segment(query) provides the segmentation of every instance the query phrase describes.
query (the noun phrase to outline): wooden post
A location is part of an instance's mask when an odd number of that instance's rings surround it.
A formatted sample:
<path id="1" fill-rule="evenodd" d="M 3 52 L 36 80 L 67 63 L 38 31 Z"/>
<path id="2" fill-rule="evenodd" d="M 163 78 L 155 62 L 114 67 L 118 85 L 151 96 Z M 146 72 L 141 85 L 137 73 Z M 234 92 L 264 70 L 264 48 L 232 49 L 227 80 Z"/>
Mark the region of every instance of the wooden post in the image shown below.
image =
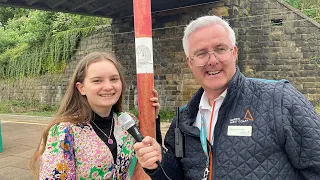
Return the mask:
<path id="1" fill-rule="evenodd" d="M 150 103 L 150 98 L 153 97 L 154 82 L 153 59 L 152 32 L 151 4 L 151 0 L 133 0 L 134 16 L 135 47 L 136 53 L 136 65 L 137 79 L 138 101 L 138 116 L 140 124 L 140 130 L 143 136 L 148 136 L 155 137 L 155 112 L 151 102 Z M 133 179 L 151 179 L 144 172 L 139 163 L 133 175 Z"/>

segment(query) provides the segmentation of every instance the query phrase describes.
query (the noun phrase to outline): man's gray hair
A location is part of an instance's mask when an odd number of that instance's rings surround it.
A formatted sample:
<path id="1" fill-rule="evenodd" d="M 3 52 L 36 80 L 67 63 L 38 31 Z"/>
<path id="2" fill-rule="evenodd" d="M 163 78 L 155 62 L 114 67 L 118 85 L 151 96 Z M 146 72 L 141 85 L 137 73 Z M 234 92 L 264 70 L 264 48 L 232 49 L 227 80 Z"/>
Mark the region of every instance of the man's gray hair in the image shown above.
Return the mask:
<path id="1" fill-rule="evenodd" d="M 217 16 L 204 16 L 197 18 L 197 19 L 190 22 L 185 28 L 184 32 L 184 36 L 182 40 L 184 52 L 185 52 L 186 56 L 190 56 L 188 54 L 188 48 L 189 44 L 188 43 L 188 39 L 191 33 L 192 33 L 198 29 L 204 27 L 215 24 L 218 24 L 222 26 L 226 29 L 229 34 L 231 42 L 232 42 L 232 46 L 235 46 L 236 44 L 236 40 L 235 33 L 227 21 Z"/>

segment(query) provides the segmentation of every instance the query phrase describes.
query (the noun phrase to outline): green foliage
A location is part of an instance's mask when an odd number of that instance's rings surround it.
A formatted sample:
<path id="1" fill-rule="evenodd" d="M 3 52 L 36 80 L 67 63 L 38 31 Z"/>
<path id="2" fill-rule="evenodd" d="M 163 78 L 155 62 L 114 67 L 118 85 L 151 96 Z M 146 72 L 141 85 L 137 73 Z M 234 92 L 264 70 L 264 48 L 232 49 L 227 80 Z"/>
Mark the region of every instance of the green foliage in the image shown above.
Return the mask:
<path id="1" fill-rule="evenodd" d="M 17 41 L 16 40 L 14 37 L 18 36 L 15 32 L 11 31 L 4 31 L 6 30 L 2 27 L 0 27 L 0 53 L 2 53 L 7 49 L 9 49 L 15 46 Z"/>
<path id="2" fill-rule="evenodd" d="M 53 32 L 59 32 L 68 30 L 73 29 L 88 27 L 92 27 L 101 25 L 110 24 L 110 20 L 105 18 L 101 18 L 88 16 L 74 15 L 63 13 L 56 13 L 56 18 L 52 25 L 53 27 Z"/>
<path id="3" fill-rule="evenodd" d="M 138 117 L 138 111 L 135 109 L 130 109 L 129 112 L 133 114 L 137 117 Z"/>
<path id="4" fill-rule="evenodd" d="M 171 122 L 172 119 L 175 115 L 175 113 L 171 111 L 164 110 L 160 110 L 159 115 L 160 113 L 161 121 L 167 121 Z"/>
<path id="5" fill-rule="evenodd" d="M 55 18 L 54 13 L 50 12 L 38 11 L 30 11 L 27 16 L 23 16 L 18 18 L 9 19 L 7 27 L 6 25 L 6 30 L 10 31 L 14 31 L 18 35 L 17 39 L 17 43 L 28 43 L 30 46 L 41 45 L 41 44 L 45 38 L 47 33 L 50 32 L 52 22 Z"/>
<path id="6" fill-rule="evenodd" d="M 312 56 L 311 55 L 308 59 L 309 63 L 311 63 L 315 65 L 316 67 L 320 68 L 320 56 L 316 55 Z"/>
<path id="7" fill-rule="evenodd" d="M 13 100 L 9 101 L 5 101 L 1 102 L 0 107 L 0 113 L 7 114 L 20 114 L 29 115 L 48 116 L 53 116 L 56 111 L 58 108 L 58 106 L 53 106 L 40 104 L 38 101 L 28 101 L 16 100 Z"/>
<path id="8" fill-rule="evenodd" d="M 21 57 L 22 55 L 23 57 L 23 52 L 27 50 L 27 44 L 18 44 L 20 45 L 15 47 L 17 48 L 8 49 L 2 54 L 0 54 L 0 65 L 1 63 L 0 70 L 0 77 L 19 77 L 23 74 L 25 73 L 25 66 L 29 66 L 29 62 L 31 61 L 16 61 L 16 59 Z"/>
<path id="9" fill-rule="evenodd" d="M 15 100 L 11 100 L 9 101 L 2 101 L 0 104 L 0 113 L 5 114 L 21 114 L 25 115 L 44 116 L 54 116 L 54 115 L 58 109 L 58 105 L 52 105 L 42 104 L 37 101 L 29 101 Z M 171 122 L 172 119 L 175 115 L 175 113 L 171 111 L 165 110 L 160 110 L 160 115 L 162 123 L 163 122 Z M 137 110 L 133 109 L 128 111 L 132 113 L 138 118 L 138 114 Z M 320 107 L 319 105 L 319 111 L 317 112 L 320 112 Z"/>
<path id="10" fill-rule="evenodd" d="M 287 4 L 288 3 L 295 8 L 298 9 L 300 8 L 301 0 L 286 0 Z"/>
<path id="11" fill-rule="evenodd" d="M 160 110 L 159 114 L 161 118 L 160 117 L 161 121 L 162 122 L 170 122 L 175 115 L 175 113 L 171 111 L 165 110 Z M 138 113 L 136 109 L 132 109 L 128 111 L 133 114 L 137 117 L 138 117 Z"/>
<path id="12" fill-rule="evenodd" d="M 64 71 L 68 60 L 71 58 L 77 47 L 80 38 L 87 36 L 96 31 L 96 27 L 102 25 L 106 26 L 110 24 L 109 19 L 61 13 L 57 13 L 35 10 L 30 10 L 26 11 L 17 9 L 12 9 L 0 8 L 0 13 L 5 16 L 3 21 L 6 22 L 6 26 L 0 27 L 0 78 L 18 78 L 26 76 L 33 76 L 48 73 L 60 73 Z M 9 12 L 18 12 L 14 15 L 10 14 Z M 0 15 L 0 21 L 2 16 Z"/>
<path id="13" fill-rule="evenodd" d="M 284 0 L 288 3 L 295 8 L 300 10 L 305 14 L 315 20 L 320 23 L 320 0 Z"/>
<path id="14" fill-rule="evenodd" d="M 27 11 L 31 11 L 27 9 L 18 8 L 8 7 L 0 7 L 0 22 L 1 26 L 5 27 L 10 19 L 14 18 L 14 17 L 18 18 L 23 16 L 29 12 Z"/>

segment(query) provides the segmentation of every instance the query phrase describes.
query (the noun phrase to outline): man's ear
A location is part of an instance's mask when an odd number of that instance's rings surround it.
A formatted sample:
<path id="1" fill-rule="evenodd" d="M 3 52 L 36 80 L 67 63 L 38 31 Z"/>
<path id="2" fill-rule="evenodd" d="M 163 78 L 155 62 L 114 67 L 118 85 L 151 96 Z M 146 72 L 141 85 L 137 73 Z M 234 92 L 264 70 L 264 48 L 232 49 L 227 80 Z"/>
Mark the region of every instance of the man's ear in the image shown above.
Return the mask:
<path id="1" fill-rule="evenodd" d="M 236 62 L 238 58 L 238 50 L 237 46 L 234 46 L 234 50 L 233 50 L 232 55 L 234 58 Z"/>
<path id="2" fill-rule="evenodd" d="M 84 89 L 83 91 L 84 88 L 82 83 L 78 82 L 77 81 L 76 86 L 78 90 L 82 95 L 86 95 Z"/>
<path id="3" fill-rule="evenodd" d="M 190 69 L 192 70 L 192 65 L 190 57 L 186 57 L 187 62 Z"/>

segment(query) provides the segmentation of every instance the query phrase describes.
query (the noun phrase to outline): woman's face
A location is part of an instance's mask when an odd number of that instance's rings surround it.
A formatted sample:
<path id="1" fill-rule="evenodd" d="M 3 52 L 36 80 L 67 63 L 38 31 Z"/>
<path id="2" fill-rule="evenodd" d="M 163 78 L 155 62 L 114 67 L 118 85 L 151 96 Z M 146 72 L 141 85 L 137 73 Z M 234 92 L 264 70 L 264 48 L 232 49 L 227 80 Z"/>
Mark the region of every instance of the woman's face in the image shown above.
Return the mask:
<path id="1" fill-rule="evenodd" d="M 86 96 L 89 104 L 93 111 L 102 117 L 107 117 L 110 113 L 112 107 L 119 99 L 121 95 L 122 91 L 122 84 L 119 73 L 117 69 L 113 63 L 109 60 L 102 60 L 89 65 L 87 70 L 85 79 L 84 79 L 83 83 L 77 82 L 76 85 L 78 89 L 81 94 Z"/>

